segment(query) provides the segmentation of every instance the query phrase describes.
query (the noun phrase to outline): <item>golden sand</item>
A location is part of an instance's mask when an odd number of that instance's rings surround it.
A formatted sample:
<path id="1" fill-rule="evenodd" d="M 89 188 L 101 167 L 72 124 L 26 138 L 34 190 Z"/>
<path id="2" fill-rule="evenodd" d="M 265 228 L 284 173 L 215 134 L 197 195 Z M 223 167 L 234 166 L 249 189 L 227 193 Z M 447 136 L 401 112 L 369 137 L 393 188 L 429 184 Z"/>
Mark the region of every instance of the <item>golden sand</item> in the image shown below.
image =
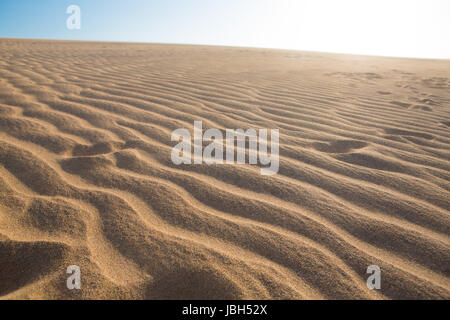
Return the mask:
<path id="1" fill-rule="evenodd" d="M 243 48 L 1 39 L 0 44 L 0 298 L 101 299 L 361 299 L 450 298 L 450 130 L 450 61 L 387 58 Z M 190 128 L 197 119 L 209 128 L 280 128 L 280 167 L 278 175 L 262 176 L 258 167 L 247 165 L 174 165 L 171 161 L 171 132 L 178 128 Z M 81 266 L 82 290 L 68 290 L 66 268 L 71 265 Z M 382 270 L 381 290 L 368 290 L 366 268 L 377 264 Z"/>

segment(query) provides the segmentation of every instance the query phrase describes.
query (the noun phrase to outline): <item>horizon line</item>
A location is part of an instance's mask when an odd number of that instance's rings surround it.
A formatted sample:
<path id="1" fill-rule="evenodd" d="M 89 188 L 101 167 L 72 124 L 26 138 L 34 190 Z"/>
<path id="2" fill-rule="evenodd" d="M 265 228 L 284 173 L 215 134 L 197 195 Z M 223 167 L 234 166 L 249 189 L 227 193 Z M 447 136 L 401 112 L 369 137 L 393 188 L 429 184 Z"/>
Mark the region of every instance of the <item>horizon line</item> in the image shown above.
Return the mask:
<path id="1" fill-rule="evenodd" d="M 439 58 L 423 57 L 409 56 L 375 55 L 371 54 L 347 52 L 338 52 L 315 50 L 302 49 L 282 48 L 264 47 L 252 46 L 236 45 L 216 44 L 212 44 L 173 42 L 159 42 L 137 41 L 112 40 L 84 39 L 72 39 L 50 38 L 26 38 L 8 37 L 0 36 L 0 39 L 19 40 L 31 40 L 54 41 L 88 42 L 105 43 L 142 44 L 166 45 L 193 46 L 216 47 L 238 48 L 249 49 L 274 50 L 285 51 L 291 51 L 313 53 L 324 54 L 347 55 L 367 57 L 381 58 L 404 59 L 429 60 L 450 60 L 450 57 L 446 58 Z"/>

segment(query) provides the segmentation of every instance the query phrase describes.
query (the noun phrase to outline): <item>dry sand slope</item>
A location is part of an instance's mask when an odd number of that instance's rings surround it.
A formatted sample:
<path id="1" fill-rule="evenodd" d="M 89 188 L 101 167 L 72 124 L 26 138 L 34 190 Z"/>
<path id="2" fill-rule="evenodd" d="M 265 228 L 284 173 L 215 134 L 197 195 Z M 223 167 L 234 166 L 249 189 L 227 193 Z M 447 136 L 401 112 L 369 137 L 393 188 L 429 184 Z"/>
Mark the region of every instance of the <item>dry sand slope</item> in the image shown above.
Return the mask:
<path id="1" fill-rule="evenodd" d="M 270 50 L 189 46 L 14 40 L 4 39 L 0 41 L 0 296 L 5 299 L 37 298 L 242 299 L 322 299 L 450 298 L 450 151 L 450 61 L 380 58 Z M 193 127 L 193 120 L 202 120 L 206 128 L 280 128 L 280 169 L 278 175 L 262 176 L 257 165 L 173 165 L 170 158 L 172 130 Z M 78 264 L 82 273 L 82 291 L 66 289 L 66 267 Z M 378 265 L 382 271 L 381 290 L 367 290 L 367 266 Z"/>

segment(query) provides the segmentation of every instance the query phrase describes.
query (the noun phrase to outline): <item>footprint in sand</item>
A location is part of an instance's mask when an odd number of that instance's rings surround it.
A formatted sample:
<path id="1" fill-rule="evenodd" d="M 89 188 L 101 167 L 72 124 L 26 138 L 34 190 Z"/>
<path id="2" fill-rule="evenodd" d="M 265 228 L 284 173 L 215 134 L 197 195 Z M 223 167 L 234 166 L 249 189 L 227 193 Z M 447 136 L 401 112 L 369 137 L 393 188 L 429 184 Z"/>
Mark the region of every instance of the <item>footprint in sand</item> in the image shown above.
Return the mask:
<path id="1" fill-rule="evenodd" d="M 411 104 L 406 102 L 396 101 L 392 101 L 389 103 L 402 107 L 407 108 L 411 106 Z"/>
<path id="2" fill-rule="evenodd" d="M 429 88 L 440 89 L 449 89 L 450 87 L 450 81 L 448 78 L 442 77 L 432 77 L 430 78 L 426 78 L 422 79 L 422 83 L 425 84 L 423 85 Z"/>
<path id="3" fill-rule="evenodd" d="M 427 98 L 418 100 L 416 100 L 420 103 L 429 105 L 434 106 L 438 106 L 441 104 L 439 103 L 434 100 Z"/>
<path id="4" fill-rule="evenodd" d="M 422 105 L 416 105 L 412 107 L 414 108 L 412 109 L 427 111 L 429 112 L 434 110 L 431 107 Z"/>
<path id="5" fill-rule="evenodd" d="M 369 144 L 367 143 L 362 141 L 354 140 L 337 140 L 339 141 L 334 141 L 329 143 L 317 142 L 312 145 L 315 150 L 328 153 L 346 153 L 356 149 L 360 149 L 365 147 Z"/>

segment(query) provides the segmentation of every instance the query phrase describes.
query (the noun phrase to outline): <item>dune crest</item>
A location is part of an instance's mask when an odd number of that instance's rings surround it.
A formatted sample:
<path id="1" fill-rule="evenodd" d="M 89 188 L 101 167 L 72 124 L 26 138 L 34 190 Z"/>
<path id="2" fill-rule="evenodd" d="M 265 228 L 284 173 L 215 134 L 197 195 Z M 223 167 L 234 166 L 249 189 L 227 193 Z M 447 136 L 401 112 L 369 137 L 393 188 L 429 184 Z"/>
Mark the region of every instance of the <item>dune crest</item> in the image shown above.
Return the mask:
<path id="1" fill-rule="evenodd" d="M 450 299 L 450 90 L 450 60 L 421 60 L 222 47 L 0 39 L 0 297 L 4 299 L 403 299 Z M 279 128 L 280 153 L 278 174 L 263 177 L 256 165 L 173 165 L 171 133 L 178 128 L 191 128 L 194 121 L 202 121 L 204 129 Z M 72 264 L 81 267 L 82 290 L 66 289 L 66 268 Z M 367 289 L 367 266 L 378 265 L 382 273 L 381 290 Z"/>

